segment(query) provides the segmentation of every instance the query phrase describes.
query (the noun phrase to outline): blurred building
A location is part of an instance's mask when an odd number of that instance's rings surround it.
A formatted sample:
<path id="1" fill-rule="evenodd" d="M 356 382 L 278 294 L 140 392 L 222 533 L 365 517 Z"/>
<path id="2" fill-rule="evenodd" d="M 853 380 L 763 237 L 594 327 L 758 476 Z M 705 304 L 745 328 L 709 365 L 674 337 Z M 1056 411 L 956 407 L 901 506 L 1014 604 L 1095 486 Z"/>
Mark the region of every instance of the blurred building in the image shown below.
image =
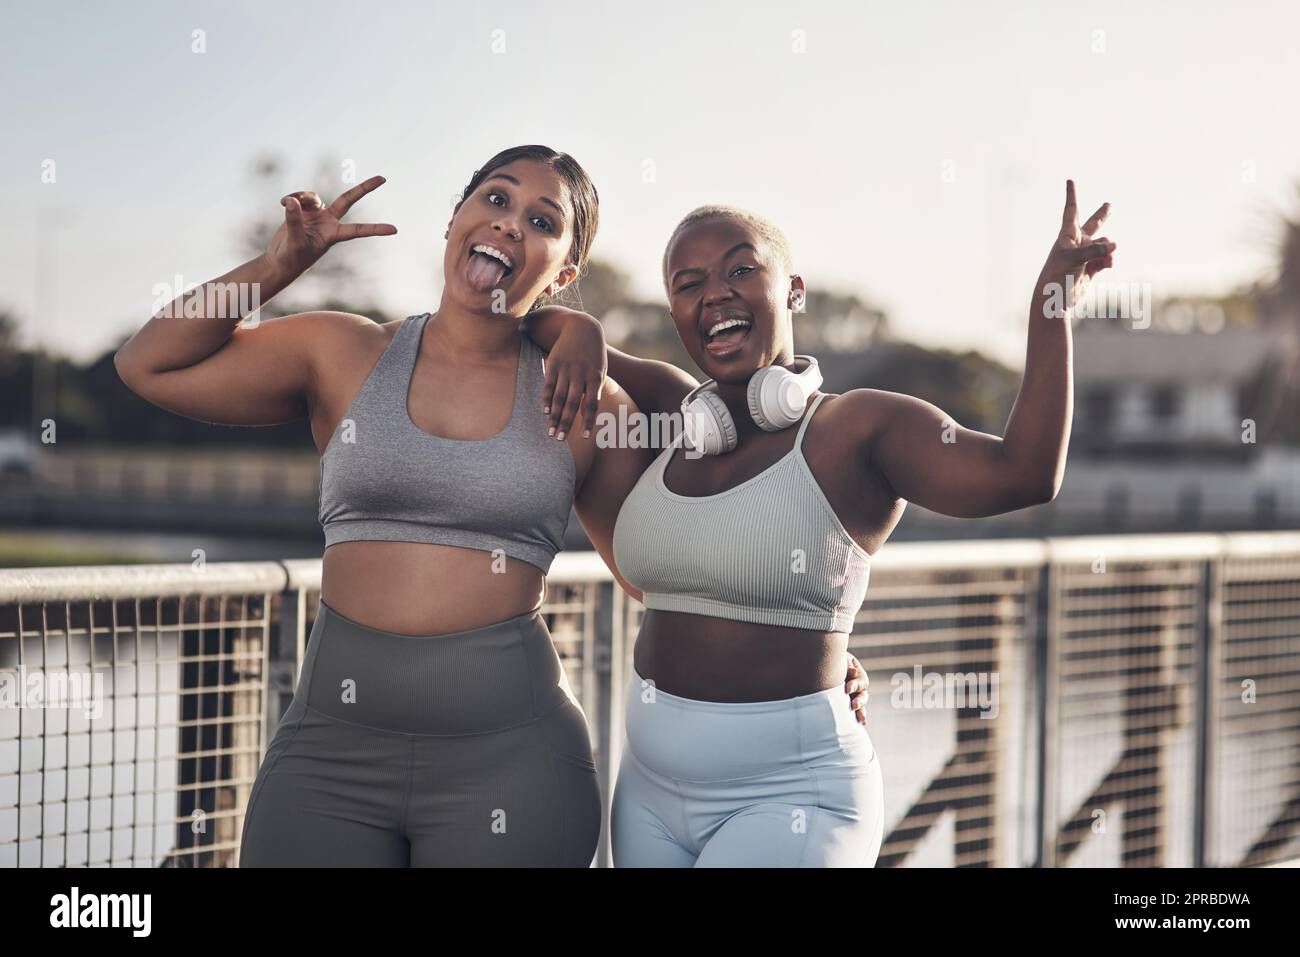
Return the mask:
<path id="1" fill-rule="evenodd" d="M 1295 336 L 1269 327 L 1227 329 L 1212 334 L 1197 330 L 1181 333 L 1156 329 L 1134 330 L 1121 325 L 1087 321 L 1075 333 L 1075 411 L 1071 452 L 1081 458 L 1121 458 L 1136 455 L 1192 457 L 1199 454 L 1237 459 L 1253 458 L 1281 410 L 1268 405 L 1270 379 L 1284 364 L 1278 360 L 1295 346 Z"/>
<path id="2" fill-rule="evenodd" d="M 1292 408 L 1300 350 L 1293 326 L 1279 325 L 1189 327 L 1182 331 L 1158 322 L 1143 330 L 1112 320 L 1084 320 L 1073 333 L 1075 404 L 1069 462 L 1061 491 L 1054 502 L 992 521 L 1000 526 L 1033 523 L 1032 530 L 1062 533 L 1295 528 L 1300 521 L 1300 451 L 1290 439 L 1290 427 L 1300 409 Z"/>
<path id="3" fill-rule="evenodd" d="M 1068 465 L 1060 493 L 1052 503 L 975 521 L 946 517 L 915 506 L 908 509 L 893 538 L 1232 530 L 1294 528 L 1300 523 L 1300 431 L 1300 326 L 1283 315 L 1259 309 L 1249 296 L 1166 300 L 1146 320 L 1093 318 L 1078 319 L 1073 329 L 1074 404 Z M 1005 423 L 975 424 L 954 413 L 964 425 L 1002 434 Z"/>

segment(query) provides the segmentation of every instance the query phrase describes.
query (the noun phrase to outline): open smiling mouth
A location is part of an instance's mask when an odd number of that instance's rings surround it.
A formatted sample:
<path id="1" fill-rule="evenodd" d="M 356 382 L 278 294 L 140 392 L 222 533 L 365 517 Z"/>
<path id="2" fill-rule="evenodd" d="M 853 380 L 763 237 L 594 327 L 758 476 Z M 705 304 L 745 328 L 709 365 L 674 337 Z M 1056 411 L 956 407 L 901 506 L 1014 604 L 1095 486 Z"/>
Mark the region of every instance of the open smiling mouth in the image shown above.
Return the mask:
<path id="1" fill-rule="evenodd" d="M 502 281 L 514 272 L 514 263 L 505 253 L 485 244 L 476 244 L 470 249 L 466 270 L 466 277 L 473 288 L 481 293 L 498 287 Z"/>
<path id="2" fill-rule="evenodd" d="M 717 358 L 727 357 L 737 352 L 751 331 L 753 323 L 749 317 L 739 314 L 730 314 L 709 322 L 704 338 L 706 352 Z"/>

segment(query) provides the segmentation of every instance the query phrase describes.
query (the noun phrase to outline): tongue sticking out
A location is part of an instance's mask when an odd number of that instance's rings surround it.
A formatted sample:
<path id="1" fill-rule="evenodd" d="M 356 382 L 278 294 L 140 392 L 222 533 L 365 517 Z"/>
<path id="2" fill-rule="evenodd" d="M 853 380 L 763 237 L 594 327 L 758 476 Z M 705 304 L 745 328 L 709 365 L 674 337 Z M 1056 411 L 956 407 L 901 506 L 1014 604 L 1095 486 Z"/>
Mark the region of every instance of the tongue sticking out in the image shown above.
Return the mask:
<path id="1" fill-rule="evenodd" d="M 486 292 L 496 287 L 504 276 L 506 272 L 505 265 L 493 257 L 479 253 L 472 253 L 469 258 L 466 275 L 470 285 L 478 292 Z"/>
<path id="2" fill-rule="evenodd" d="M 720 349 L 729 348 L 740 342 L 750 331 L 748 326 L 736 326 L 722 332 L 708 341 L 708 345 L 716 346 Z"/>

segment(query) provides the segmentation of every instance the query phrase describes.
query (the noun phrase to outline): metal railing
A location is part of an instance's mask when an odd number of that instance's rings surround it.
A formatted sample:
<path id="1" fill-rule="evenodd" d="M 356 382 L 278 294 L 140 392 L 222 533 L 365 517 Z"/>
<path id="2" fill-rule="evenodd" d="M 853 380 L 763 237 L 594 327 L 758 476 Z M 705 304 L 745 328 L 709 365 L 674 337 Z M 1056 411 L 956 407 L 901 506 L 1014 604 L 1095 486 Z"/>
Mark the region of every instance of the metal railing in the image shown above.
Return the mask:
<path id="1" fill-rule="evenodd" d="M 869 726 L 885 778 L 886 832 L 878 866 L 1233 866 L 1275 863 L 1300 856 L 1300 533 L 1169 535 L 889 545 L 873 561 L 871 586 L 849 644 L 873 678 Z M 0 866 L 227 866 L 236 864 L 242 817 L 263 751 L 290 699 L 320 594 L 319 560 L 0 570 L 0 825 Z M 621 751 L 623 696 L 641 606 L 621 593 L 594 552 L 558 555 L 549 577 L 544 612 L 574 689 L 588 716 L 606 810 Z M 14 701 L 60 673 L 103 676 L 103 714 Z M 606 826 L 596 860 L 610 862 Z"/>
<path id="2" fill-rule="evenodd" d="M 69 496 L 110 500 L 159 500 L 230 504 L 316 503 L 320 478 L 320 456 L 311 450 L 288 451 L 206 448 L 180 450 L 169 448 L 108 446 L 52 450 L 50 446 L 36 445 L 30 487 L 48 497 Z"/>

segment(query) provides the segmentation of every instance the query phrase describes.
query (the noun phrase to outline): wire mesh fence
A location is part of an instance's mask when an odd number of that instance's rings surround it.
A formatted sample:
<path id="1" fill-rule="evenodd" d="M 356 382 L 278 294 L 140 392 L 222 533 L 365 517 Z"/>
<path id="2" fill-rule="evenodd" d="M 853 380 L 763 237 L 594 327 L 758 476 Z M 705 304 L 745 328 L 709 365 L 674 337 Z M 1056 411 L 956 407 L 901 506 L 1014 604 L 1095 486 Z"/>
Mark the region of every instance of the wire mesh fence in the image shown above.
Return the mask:
<path id="1" fill-rule="evenodd" d="M 1176 535 L 891 545 L 873 561 L 871 588 L 849 641 L 872 679 L 868 727 L 884 771 L 887 831 L 877 866 L 1239 866 L 1300 858 L 1300 534 L 1262 533 L 1237 535 Z M 320 561 L 0 570 L 0 866 L 212 867 L 237 865 L 242 818 L 263 751 L 289 701 L 319 603 Z M 572 687 L 587 713 L 606 809 L 622 749 L 623 695 L 642 606 L 623 594 L 595 554 L 560 554 L 553 566 L 543 610 Z M 610 861 L 607 828 L 596 861 Z"/>

